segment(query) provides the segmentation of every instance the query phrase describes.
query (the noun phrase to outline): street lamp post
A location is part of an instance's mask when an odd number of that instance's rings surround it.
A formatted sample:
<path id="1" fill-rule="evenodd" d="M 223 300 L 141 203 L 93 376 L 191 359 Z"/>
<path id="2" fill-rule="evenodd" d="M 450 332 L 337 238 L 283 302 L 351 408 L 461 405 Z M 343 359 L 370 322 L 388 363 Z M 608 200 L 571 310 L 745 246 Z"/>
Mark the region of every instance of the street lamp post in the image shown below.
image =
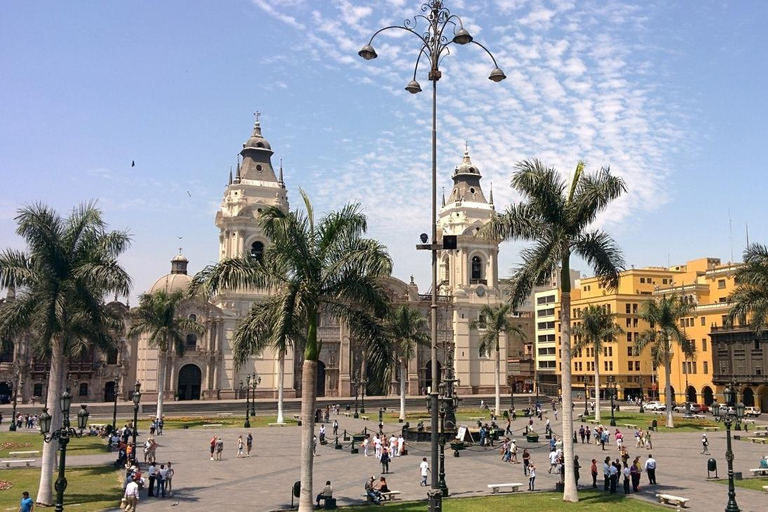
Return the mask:
<path id="1" fill-rule="evenodd" d="M 361 379 L 359 380 L 360 390 L 360 395 L 361 401 L 360 412 L 361 414 L 365 414 L 365 402 L 364 402 L 366 390 L 366 386 L 368 382 L 366 379 Z"/>
<path id="2" fill-rule="evenodd" d="M 51 431 L 51 424 L 52 418 L 45 407 L 40 417 L 40 430 L 45 442 L 49 443 L 55 439 L 58 440 L 60 454 L 59 459 L 58 476 L 54 485 L 57 494 L 55 508 L 55 512 L 63 512 L 63 506 L 64 493 L 67 487 L 67 480 L 65 475 L 66 461 L 66 452 L 69 441 L 72 437 L 80 437 L 87 424 L 89 413 L 86 405 L 81 405 L 81 409 L 77 414 L 77 430 L 71 427 L 69 418 L 70 416 L 71 396 L 68 388 L 60 398 L 60 403 L 62 415 L 62 427 L 52 432 Z"/>
<path id="3" fill-rule="evenodd" d="M 135 390 L 132 396 L 132 400 L 134 404 L 134 418 L 132 431 L 133 447 L 132 453 L 133 461 L 134 463 L 137 459 L 137 439 L 138 417 L 138 411 L 141 398 L 141 391 L 140 393 L 141 383 L 136 381 L 135 386 Z"/>
<path id="4" fill-rule="evenodd" d="M 113 411 L 112 432 L 116 431 L 116 423 L 117 407 L 119 387 L 119 378 L 115 376 L 114 383 L 114 400 Z"/>
<path id="5" fill-rule="evenodd" d="M 357 376 L 355 378 L 351 380 L 351 383 L 354 388 L 355 396 L 355 409 L 353 417 L 356 419 L 359 418 L 358 407 L 358 391 L 360 383 L 360 382 Z"/>
<path id="6" fill-rule="evenodd" d="M 615 377 L 612 375 L 608 375 L 608 381 L 611 398 L 611 417 L 610 426 L 615 427 L 616 423 L 614 413 L 614 401 L 616 389 Z"/>
<path id="7" fill-rule="evenodd" d="M 442 0 L 430 0 L 421 7 L 424 14 L 418 14 L 412 19 L 408 19 L 401 25 L 394 25 L 381 28 L 373 34 L 369 41 L 358 53 L 364 60 L 372 60 L 378 56 L 372 45 L 373 40 L 379 33 L 392 29 L 403 30 L 417 37 L 420 45 L 412 79 L 404 89 L 413 94 L 421 92 L 421 85 L 415 80 L 422 55 L 429 60 L 429 71 L 428 78 L 432 83 L 432 122 L 431 143 L 432 179 L 431 202 L 431 243 L 417 247 L 431 251 L 431 367 L 433 380 L 438 374 L 437 317 L 437 293 L 438 289 L 437 270 L 437 251 L 443 248 L 437 237 L 437 83 L 441 76 L 439 66 L 441 57 L 449 53 L 450 44 L 463 45 L 473 43 L 483 49 L 493 60 L 494 67 L 488 78 L 496 83 L 503 80 L 507 77 L 498 66 L 492 54 L 482 45 L 476 42 L 464 26 L 462 20 L 444 7 Z M 433 512 L 442 508 L 437 474 L 433 471 L 432 475 L 429 510 Z M 438 425 L 438 389 L 434 385 L 430 391 L 431 405 L 431 424 Z M 437 465 L 438 455 L 438 429 L 431 428 L 431 459 L 433 468 Z M 416 27 L 420 21 L 426 22 L 427 28 L 423 31 Z M 452 28 L 453 38 L 446 34 L 449 24 Z"/>
<path id="8" fill-rule="evenodd" d="M 738 398 L 738 394 L 733 384 L 728 384 L 724 391 L 725 404 L 722 406 L 716 402 L 712 404 L 711 408 L 716 421 L 722 421 L 726 428 L 727 441 L 726 458 L 728 466 L 728 476 L 729 480 L 728 501 L 725 512 L 741 512 L 735 500 L 735 491 L 733 465 L 734 455 L 732 450 L 730 429 L 734 422 L 738 427 L 744 415 L 744 404 L 741 402 L 736 403 Z"/>
<path id="9" fill-rule="evenodd" d="M 252 392 L 251 403 L 251 410 L 250 414 L 252 417 L 256 415 L 255 403 L 256 395 L 256 391 L 257 385 L 261 384 L 261 377 L 256 375 L 256 373 L 254 372 L 251 379 Z"/>
<path id="10" fill-rule="evenodd" d="M 643 399 L 644 399 L 644 377 L 641 376 L 639 381 L 640 383 L 641 388 L 640 399 L 640 406 L 639 411 L 640 413 L 644 413 Z"/>
<path id="11" fill-rule="evenodd" d="M 246 378 L 245 391 L 246 389 L 246 406 L 245 415 L 244 428 L 250 428 L 249 414 L 250 406 L 249 402 L 250 392 L 250 375 L 247 375 Z M 242 379 L 240 382 L 240 390 L 242 391 L 244 387 Z"/>
<path id="12" fill-rule="evenodd" d="M 536 391 L 536 404 L 540 403 L 539 402 L 539 395 L 540 379 L 540 375 L 537 373 L 535 377 Z"/>
<path id="13" fill-rule="evenodd" d="M 12 414 L 10 424 L 9 431 L 17 431 L 16 420 L 17 397 L 18 391 L 18 382 L 20 375 L 20 371 L 17 367 L 14 372 L 14 381 L 9 383 L 10 385 L 10 395 L 12 399 Z"/>
<path id="14" fill-rule="evenodd" d="M 585 418 L 589 415 L 588 402 L 589 404 L 588 395 L 588 383 L 585 379 L 584 385 L 585 389 L 585 393 L 584 398 L 585 396 L 585 401 L 584 418 L 587 419 Z"/>

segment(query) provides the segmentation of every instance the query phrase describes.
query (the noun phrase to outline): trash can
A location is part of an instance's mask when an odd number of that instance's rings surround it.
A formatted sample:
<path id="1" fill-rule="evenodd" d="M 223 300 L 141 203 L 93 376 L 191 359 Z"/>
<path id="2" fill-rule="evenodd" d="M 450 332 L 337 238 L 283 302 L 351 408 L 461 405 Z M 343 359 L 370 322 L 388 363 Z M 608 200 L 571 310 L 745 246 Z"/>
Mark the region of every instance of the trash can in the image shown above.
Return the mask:
<path id="1" fill-rule="evenodd" d="M 657 431 L 658 429 L 658 422 L 655 418 L 653 421 L 652 419 L 652 429 L 653 431 Z"/>
<path id="2" fill-rule="evenodd" d="M 712 458 L 709 458 L 707 462 L 707 468 L 708 472 L 716 472 L 717 470 L 717 466 L 716 459 Z"/>

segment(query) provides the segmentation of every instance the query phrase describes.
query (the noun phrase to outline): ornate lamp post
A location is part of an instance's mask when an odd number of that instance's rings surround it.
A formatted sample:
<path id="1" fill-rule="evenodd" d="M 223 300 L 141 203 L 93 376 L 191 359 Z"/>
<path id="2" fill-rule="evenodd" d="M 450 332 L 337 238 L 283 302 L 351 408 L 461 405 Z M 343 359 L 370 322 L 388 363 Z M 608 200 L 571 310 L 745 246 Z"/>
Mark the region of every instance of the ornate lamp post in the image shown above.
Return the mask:
<path id="1" fill-rule="evenodd" d="M 589 396 L 588 383 L 585 379 L 584 385 L 585 389 L 585 406 L 584 413 L 583 417 L 586 418 L 589 414 L 589 408 L 588 410 L 589 399 L 588 401 Z"/>
<path id="2" fill-rule="evenodd" d="M 643 399 L 644 399 L 644 378 L 642 375 L 639 380 L 641 388 L 640 401 L 640 406 L 639 411 L 640 413 L 644 413 Z"/>
<path id="3" fill-rule="evenodd" d="M 54 486 L 57 493 L 55 508 L 55 512 L 63 512 L 63 505 L 64 493 L 67 487 L 67 480 L 65 475 L 66 461 L 66 451 L 69 440 L 73 437 L 80 437 L 87 424 L 89 413 L 86 405 L 81 405 L 81 409 L 77 414 L 77 426 L 78 430 L 71 428 L 69 419 L 71 402 L 72 398 L 68 388 L 60 398 L 60 403 L 62 414 L 62 427 L 52 432 L 51 431 L 51 424 L 52 418 L 45 407 L 40 417 L 40 429 L 46 443 L 49 443 L 55 439 L 58 440 L 60 454 L 59 459 L 58 476 Z"/>
<path id="4" fill-rule="evenodd" d="M 112 432 L 114 432 L 116 428 L 116 424 L 117 406 L 119 390 L 119 377 L 116 376 L 114 379 L 114 396 L 113 415 L 112 428 Z"/>
<path id="5" fill-rule="evenodd" d="M 536 404 L 540 403 L 539 402 L 539 395 L 540 379 L 540 375 L 537 373 L 535 377 L 536 397 Z"/>
<path id="6" fill-rule="evenodd" d="M 244 428 L 250 428 L 249 414 L 250 406 L 249 402 L 250 390 L 250 375 L 246 375 L 246 382 L 245 387 L 242 380 L 240 382 L 240 392 L 244 389 L 246 390 L 246 406 L 245 415 Z"/>
<path id="7" fill-rule="evenodd" d="M 141 383 L 136 381 L 135 386 L 135 390 L 132 396 L 132 400 L 134 404 L 134 418 L 132 431 L 133 447 L 132 454 L 134 463 L 136 461 L 137 453 L 137 439 L 138 417 L 138 411 L 141 398 L 141 391 L 140 393 Z"/>
<path id="8" fill-rule="evenodd" d="M 360 383 L 360 382 L 357 376 L 354 376 L 356 377 L 352 379 L 350 383 L 354 387 L 355 397 L 355 409 L 353 417 L 356 419 L 359 418 L 358 405 L 358 391 Z"/>
<path id="9" fill-rule="evenodd" d="M 612 375 L 608 375 L 608 388 L 610 392 L 611 400 L 611 417 L 610 426 L 615 427 L 616 423 L 614 413 L 614 400 L 616 392 L 616 388 L 615 377 Z"/>
<path id="10" fill-rule="evenodd" d="M 425 57 L 429 62 L 428 80 L 432 81 L 432 125 L 431 150 L 432 170 L 431 213 L 431 242 L 418 247 L 431 251 L 431 266 L 432 276 L 431 291 L 431 359 L 433 380 L 438 375 L 437 316 L 437 293 L 438 289 L 437 268 L 437 251 L 442 250 L 442 244 L 438 243 L 437 222 L 437 82 L 441 77 L 439 66 L 441 58 L 450 52 L 449 48 L 451 44 L 462 45 L 474 43 L 485 51 L 492 59 L 494 67 L 489 76 L 490 81 L 499 82 L 507 77 L 498 66 L 492 54 L 482 45 L 474 41 L 470 33 L 464 28 L 462 20 L 445 8 L 442 0 L 430 0 L 421 7 L 422 13 L 404 21 L 403 25 L 394 25 L 385 27 L 375 32 L 369 41 L 358 53 L 364 60 L 372 60 L 378 56 L 372 45 L 373 40 L 379 33 L 391 29 L 403 30 L 417 37 L 419 46 L 413 78 L 405 88 L 408 92 L 415 94 L 422 91 L 420 84 L 415 80 L 421 58 Z M 438 475 L 433 472 L 432 476 L 429 508 L 431 512 L 441 509 L 441 497 L 438 485 Z M 431 403 L 431 424 L 438 425 L 438 389 L 434 385 L 430 391 Z M 438 453 L 438 431 L 433 427 L 431 435 L 431 459 L 433 468 L 437 465 Z M 416 29 L 420 20 L 426 23 L 426 29 Z M 454 34 L 450 37 L 449 28 Z"/>
<path id="11" fill-rule="evenodd" d="M 18 385 L 20 374 L 20 369 L 15 365 L 14 372 L 14 382 L 9 382 L 10 390 L 10 395 L 12 399 L 12 414 L 9 429 L 9 431 L 17 431 L 16 422 L 17 394 L 18 394 Z"/>
<path id="12" fill-rule="evenodd" d="M 361 401 L 360 412 L 361 414 L 365 414 L 365 405 L 364 401 L 366 390 L 366 386 L 368 382 L 367 379 L 360 378 L 359 382 L 360 388 L 360 393 Z"/>
<path id="13" fill-rule="evenodd" d="M 738 396 L 734 383 L 726 386 L 723 394 L 726 403 L 722 406 L 716 402 L 712 404 L 711 408 L 716 421 L 722 421 L 726 427 L 727 441 L 726 458 L 728 466 L 728 476 L 729 480 L 728 501 L 725 512 L 741 512 L 735 500 L 735 491 L 733 465 L 734 455 L 732 450 L 730 429 L 733 422 L 738 426 L 744 416 L 744 404 L 740 402 L 736 403 Z"/>
<path id="14" fill-rule="evenodd" d="M 251 377 L 252 396 L 251 401 L 251 410 L 250 414 L 252 417 L 256 415 L 255 402 L 257 385 L 261 384 L 261 377 L 256 375 L 255 371 Z"/>

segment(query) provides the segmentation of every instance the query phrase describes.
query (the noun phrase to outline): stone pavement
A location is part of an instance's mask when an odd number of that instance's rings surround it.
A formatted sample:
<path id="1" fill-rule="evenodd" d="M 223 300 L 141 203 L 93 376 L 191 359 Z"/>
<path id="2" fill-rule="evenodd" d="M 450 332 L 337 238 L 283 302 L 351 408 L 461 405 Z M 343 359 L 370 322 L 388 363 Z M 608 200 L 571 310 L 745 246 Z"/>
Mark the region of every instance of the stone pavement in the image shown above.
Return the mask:
<path id="1" fill-rule="evenodd" d="M 208 510 L 224 502 L 228 510 L 271 511 L 289 508 L 291 501 L 291 486 L 299 477 L 300 427 L 251 428 L 254 438 L 254 456 L 247 459 L 236 459 L 236 438 L 247 431 L 241 428 L 169 430 L 159 438 L 158 460 L 174 462 L 174 496 L 165 500 L 143 499 L 140 505 L 142 509 L 150 506 L 154 510 L 169 510 L 177 504 L 186 510 Z M 665 492 L 688 498 L 690 509 L 724 508 L 727 501 L 727 486 L 706 482 L 706 461 L 710 456 L 701 454 L 700 433 L 655 433 L 653 454 L 658 462 L 657 486 L 649 486 L 644 474 L 640 492 L 632 497 L 655 501 L 655 492 Z M 528 485 L 521 466 L 502 463 L 497 450 L 473 447 L 461 452 L 461 458 L 454 458 L 451 451 L 446 452 L 446 480 L 452 496 L 488 495 L 487 484 L 518 482 Z M 373 456 L 351 455 L 347 442 L 343 450 L 334 450 L 332 440 L 327 446 L 319 446 L 314 468 L 314 492 L 318 493 L 326 480 L 331 480 L 339 506 L 363 503 L 363 484 L 369 476 L 380 477 L 381 466 Z M 393 459 L 387 479 L 391 489 L 401 491 L 404 499 L 426 498 L 426 489 L 419 485 L 418 465 L 422 457 L 429 457 L 429 443 L 417 443 L 408 446 L 409 455 Z M 521 434 L 525 421 L 519 418 L 514 424 L 520 449 L 528 448 L 538 469 L 536 487 L 540 490 L 553 490 L 558 476 L 548 474 L 548 442 L 542 437 L 540 443 L 529 444 Z M 734 442 L 735 470 L 749 476 L 748 470 L 757 466 L 760 456 L 768 454 L 768 447 L 745 442 Z M 590 462 L 593 457 L 600 461 L 608 455 L 616 459 L 618 453 L 614 442 L 603 453 L 599 446 L 578 444 L 576 451 L 580 458 L 582 487 L 591 487 Z M 737 488 L 737 501 L 743 512 L 766 511 L 768 499 L 764 493 Z M 720 478 L 728 477 L 725 458 L 725 431 L 708 433 L 711 456 L 717 459 Z M 209 440 L 214 434 L 221 435 L 225 443 L 224 461 L 209 461 Z M 339 415 L 340 430 L 361 430 L 364 426 L 375 428 L 376 422 L 350 419 Z M 112 454 L 68 458 L 68 466 L 111 461 Z M 649 452 L 634 448 L 633 435 L 623 430 L 629 439 L 629 456 L 642 455 L 643 462 Z M 397 423 L 385 425 L 385 433 L 396 432 L 400 427 Z M 535 429 L 543 433 L 543 423 Z"/>

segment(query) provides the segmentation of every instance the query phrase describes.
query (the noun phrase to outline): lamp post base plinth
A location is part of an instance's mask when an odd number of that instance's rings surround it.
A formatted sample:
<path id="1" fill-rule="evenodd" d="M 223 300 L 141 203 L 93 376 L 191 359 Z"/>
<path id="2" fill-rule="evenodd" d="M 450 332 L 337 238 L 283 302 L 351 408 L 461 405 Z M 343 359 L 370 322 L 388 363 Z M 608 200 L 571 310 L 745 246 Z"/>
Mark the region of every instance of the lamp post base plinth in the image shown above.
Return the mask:
<path id="1" fill-rule="evenodd" d="M 429 494 L 429 512 L 442 512 L 442 499 L 443 495 L 441 489 L 430 489 Z"/>

